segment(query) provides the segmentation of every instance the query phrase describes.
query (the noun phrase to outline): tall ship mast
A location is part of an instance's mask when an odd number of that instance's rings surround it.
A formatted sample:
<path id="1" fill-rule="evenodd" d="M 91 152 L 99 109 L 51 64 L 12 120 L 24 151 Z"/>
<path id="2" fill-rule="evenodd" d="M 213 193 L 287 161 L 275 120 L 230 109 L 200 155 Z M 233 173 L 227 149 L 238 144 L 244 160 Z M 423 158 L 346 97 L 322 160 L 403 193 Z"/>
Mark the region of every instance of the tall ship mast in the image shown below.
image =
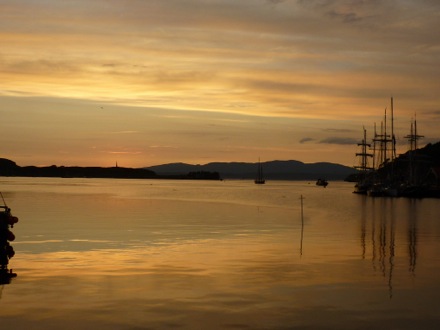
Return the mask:
<path id="1" fill-rule="evenodd" d="M 384 122 L 381 123 L 381 130 L 379 135 L 375 131 L 375 136 L 373 140 L 376 145 L 376 142 L 379 146 L 377 162 L 378 167 L 383 167 L 386 163 L 391 162 L 396 158 L 396 142 L 394 132 L 394 123 L 393 102 L 393 98 L 391 98 L 391 133 L 387 132 L 388 125 L 387 120 L 387 108 L 385 108 L 384 118 Z"/>
<path id="2" fill-rule="evenodd" d="M 361 152 L 355 154 L 360 158 L 360 165 L 354 167 L 359 170 L 359 179 L 355 187 L 355 193 L 368 194 L 375 190 L 374 194 L 381 194 L 385 179 L 386 181 L 392 180 L 394 175 L 393 167 L 393 163 L 396 157 L 396 145 L 394 131 L 394 121 L 393 98 L 391 98 L 391 115 L 390 134 L 388 127 L 387 108 L 385 108 L 384 119 L 380 127 L 380 133 L 377 133 L 376 124 L 374 124 L 374 137 L 372 140 L 373 147 L 367 141 L 366 132 L 365 128 L 363 129 L 364 133 L 364 137 L 361 143 L 357 143 L 361 148 Z M 386 177 L 382 177 L 384 172 L 382 169 L 389 163 L 391 163 L 391 171 L 386 170 Z M 371 157 L 372 161 L 372 166 L 370 166 L 368 161 Z M 373 150 L 373 153 L 368 152 L 368 148 Z"/>
<path id="3" fill-rule="evenodd" d="M 360 157 L 360 164 L 353 167 L 360 171 L 354 193 L 366 194 L 371 183 L 368 181 L 369 173 L 375 169 L 369 166 L 369 161 L 368 163 L 369 158 L 373 158 L 373 154 L 367 152 L 367 148 L 371 148 L 371 144 L 367 142 L 367 135 L 365 127 L 363 129 L 363 140 L 357 145 L 361 147 L 361 152 L 355 154 L 358 157 Z"/>
<path id="4" fill-rule="evenodd" d="M 418 136 L 417 129 L 417 124 L 416 115 L 413 122 L 411 122 L 410 134 L 405 136 L 406 139 L 408 139 L 410 147 L 409 154 L 409 166 L 408 171 L 409 173 L 408 184 L 412 186 L 416 185 L 418 182 L 417 178 L 417 174 L 416 163 L 417 161 L 415 153 L 418 148 L 418 140 L 424 137 L 425 136 L 419 135 Z"/>
<path id="5" fill-rule="evenodd" d="M 356 156 L 360 157 L 360 165 L 354 167 L 359 170 L 358 175 L 358 181 L 355 187 L 355 193 L 363 193 L 369 196 L 408 197 L 440 197 L 440 171 L 438 168 L 438 161 L 433 154 L 436 150 L 429 143 L 424 149 L 418 149 L 418 141 L 425 136 L 418 134 L 417 127 L 417 119 L 412 120 L 410 134 L 404 137 L 409 141 L 409 151 L 397 157 L 396 152 L 396 138 L 394 132 L 394 119 L 393 98 L 391 98 L 391 120 L 387 123 L 387 111 L 385 108 L 385 113 L 384 120 L 381 124 L 379 135 L 376 131 L 376 124 L 374 127 L 374 133 L 372 154 L 367 151 L 369 146 L 371 151 L 371 145 L 367 142 L 365 127 L 364 130 L 364 139 L 357 145 L 362 147 L 361 152 L 356 153 Z M 373 167 L 369 166 L 368 161 L 370 157 L 373 157 Z"/>
<path id="6" fill-rule="evenodd" d="M 265 180 L 263 176 L 263 172 L 262 165 L 259 158 L 257 172 L 257 176 L 255 180 L 254 179 L 255 184 L 265 184 Z"/>

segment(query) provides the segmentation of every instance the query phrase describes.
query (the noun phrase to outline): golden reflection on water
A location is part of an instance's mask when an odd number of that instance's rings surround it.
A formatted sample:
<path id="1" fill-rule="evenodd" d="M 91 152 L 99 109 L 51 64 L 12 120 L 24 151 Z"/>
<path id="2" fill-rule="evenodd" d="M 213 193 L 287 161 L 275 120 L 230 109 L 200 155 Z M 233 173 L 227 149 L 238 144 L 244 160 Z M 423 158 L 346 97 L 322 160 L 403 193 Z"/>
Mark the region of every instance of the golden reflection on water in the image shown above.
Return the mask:
<path id="1" fill-rule="evenodd" d="M 437 277 L 440 265 L 437 253 L 439 247 L 435 205 L 432 201 L 410 202 L 404 200 L 368 199 L 351 194 L 350 187 L 343 184 L 318 190 L 303 183 L 274 185 L 265 190 L 233 182 L 233 203 L 226 202 L 229 186 L 209 186 L 209 201 L 197 201 L 196 191 L 200 190 L 200 184 L 188 187 L 193 195 L 181 198 L 183 187 L 165 184 L 157 191 L 150 191 L 136 180 L 135 193 L 127 186 L 119 196 L 107 194 L 93 185 L 94 192 L 86 194 L 64 190 L 56 194 L 56 187 L 50 186 L 49 193 L 36 189 L 15 191 L 15 197 L 9 196 L 13 209 L 21 220 L 15 231 L 18 240 L 14 244 L 17 253 L 10 263 L 19 276 L 10 284 L 1 288 L 0 305 L 1 328 L 56 329 L 62 328 L 107 329 L 154 329 L 158 328 L 209 329 L 239 328 L 262 329 L 284 328 L 349 329 L 429 328 L 439 324 L 437 304 L 440 293 Z M 249 194 L 265 200 L 263 204 L 250 202 Z M 303 216 L 301 217 L 299 196 L 305 194 Z M 220 197 L 218 202 L 213 201 L 217 188 Z M 246 196 L 242 204 L 239 198 L 242 194 Z M 149 193 L 157 198 L 145 198 Z"/>
<path id="2" fill-rule="evenodd" d="M 165 314 L 155 312 L 147 318 L 136 311 L 133 322 L 163 322 L 173 320 L 175 326 L 179 324 L 195 326 L 194 322 L 204 322 L 208 325 L 216 319 L 215 314 L 222 314 L 235 320 L 236 324 L 243 322 L 257 327 L 262 317 L 258 311 L 266 315 L 264 320 L 272 314 L 275 322 L 279 308 L 289 309 L 315 305 L 317 301 L 326 299 L 324 290 L 310 291 L 304 297 L 304 289 L 324 284 L 327 289 L 336 285 L 346 286 L 353 281 L 353 274 L 341 271 L 342 264 L 302 267 L 292 252 L 292 233 L 279 236 L 277 245 L 271 240 L 254 239 L 248 242 L 237 239 L 216 241 L 190 242 L 173 246 L 160 246 L 138 249 L 73 252 L 57 252 L 40 255 L 23 255 L 14 262 L 20 271 L 20 278 L 10 287 L 12 292 L 7 297 L 9 307 L 3 308 L 2 315 L 12 317 L 20 310 L 25 314 L 43 308 L 45 318 L 61 319 L 72 312 L 76 314 L 92 310 L 106 314 L 105 321 L 115 325 L 124 317 L 121 313 L 134 314 L 130 309 L 145 309 L 148 316 L 148 308 L 162 308 Z M 75 322 L 92 321 L 81 318 Z M 23 295 L 33 298 L 23 301 Z M 187 313 L 196 319 L 187 319 Z M 231 320 L 223 320 L 217 326 Z"/>

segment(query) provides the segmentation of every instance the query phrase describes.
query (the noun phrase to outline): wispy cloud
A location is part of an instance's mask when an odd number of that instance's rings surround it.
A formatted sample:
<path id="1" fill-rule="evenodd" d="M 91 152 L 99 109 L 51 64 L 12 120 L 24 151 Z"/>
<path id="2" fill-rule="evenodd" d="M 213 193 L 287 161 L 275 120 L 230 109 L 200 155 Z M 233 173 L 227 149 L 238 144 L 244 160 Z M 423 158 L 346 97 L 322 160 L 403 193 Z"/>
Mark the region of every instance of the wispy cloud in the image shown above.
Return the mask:
<path id="1" fill-rule="evenodd" d="M 42 131 L 64 135 L 63 140 L 88 141 L 117 140 L 97 132 L 119 132 L 121 145 L 134 144 L 174 145 L 173 138 L 179 140 L 180 157 L 192 152 L 229 151 L 223 144 L 247 141 L 242 145 L 250 151 L 255 144 L 272 151 L 278 145 L 292 153 L 309 151 L 323 143 L 342 147 L 336 152 L 349 153 L 342 146 L 353 143 L 356 133 L 347 128 L 371 124 L 378 119 L 391 94 L 396 98 L 396 113 L 402 117 L 410 117 L 416 110 L 426 136 L 436 136 L 440 119 L 438 115 L 440 76 L 440 49 L 438 41 L 440 2 L 432 0 L 381 1 L 325 0 L 216 0 L 118 1 L 114 0 L 42 1 L 16 0 L 1 4 L 0 18 L 2 23 L 0 42 L 8 47 L 0 48 L 0 78 L 7 83 L 7 89 L 0 89 L 2 102 L 28 116 L 33 110 Z M 21 146 L 29 145 L 37 134 L 25 120 L 26 116 L 8 113 L 9 123 L 5 124 L 12 141 L 22 141 Z M 97 117 L 90 112 L 92 105 L 104 106 L 105 112 Z M 259 138 L 265 128 L 276 138 Z M 48 108 L 51 114 L 45 121 L 38 121 L 38 114 L 47 114 Z M 83 117 L 84 121 L 72 120 L 72 113 Z M 126 115 L 127 106 L 140 110 Z M 55 144 L 46 132 L 45 144 Z M 218 118 L 208 117 L 206 113 L 219 114 Z M 62 118 L 61 113 L 69 114 L 69 119 Z M 100 150 L 109 150 L 100 144 Z M 323 137 L 326 133 L 335 137 Z"/>
<path id="2" fill-rule="evenodd" d="M 140 151 L 104 151 L 109 154 L 113 154 L 130 155 L 135 155 L 142 154 L 142 152 Z"/>
<path id="3" fill-rule="evenodd" d="M 329 132 L 344 133 L 351 133 L 356 131 L 352 129 L 340 128 L 328 128 L 324 129 L 325 132 Z"/>
<path id="4" fill-rule="evenodd" d="M 328 144 L 347 145 L 357 145 L 355 144 L 359 141 L 353 138 L 339 137 L 329 137 L 319 141 L 319 143 L 324 144 Z"/>
<path id="5" fill-rule="evenodd" d="M 308 137 L 304 137 L 306 138 L 303 138 L 298 142 L 302 144 L 305 143 L 315 141 L 315 139 Z"/>
<path id="6" fill-rule="evenodd" d="M 131 134 L 140 133 L 137 131 L 133 131 L 127 130 L 129 131 L 119 131 L 111 132 L 114 134 Z"/>

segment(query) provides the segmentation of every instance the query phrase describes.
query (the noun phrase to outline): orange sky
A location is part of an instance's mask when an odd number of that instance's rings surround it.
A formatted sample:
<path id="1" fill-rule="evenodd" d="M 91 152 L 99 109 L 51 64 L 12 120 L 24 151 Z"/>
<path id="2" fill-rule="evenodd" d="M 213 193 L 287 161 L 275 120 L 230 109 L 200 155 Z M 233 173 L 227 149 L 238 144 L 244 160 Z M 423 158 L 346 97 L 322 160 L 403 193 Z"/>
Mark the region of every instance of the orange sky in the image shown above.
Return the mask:
<path id="1" fill-rule="evenodd" d="M 380 126 L 385 107 L 390 108 L 390 96 L 394 97 L 396 135 L 400 140 L 400 153 L 408 147 L 403 137 L 409 133 L 411 119 L 417 114 L 419 133 L 426 137 L 420 144 L 440 141 L 440 45 L 438 35 L 440 28 L 440 2 L 432 0 L 371 1 L 335 0 L 166 0 L 96 0 L 46 1 L 28 0 L 0 1 L 0 109 L 2 137 L 0 157 L 12 159 L 19 165 L 113 166 L 140 167 L 173 162 L 200 164 L 217 161 L 297 160 L 307 162 L 327 161 L 352 166 L 357 164 L 355 155 L 364 125 L 371 136 L 374 123 Z"/>

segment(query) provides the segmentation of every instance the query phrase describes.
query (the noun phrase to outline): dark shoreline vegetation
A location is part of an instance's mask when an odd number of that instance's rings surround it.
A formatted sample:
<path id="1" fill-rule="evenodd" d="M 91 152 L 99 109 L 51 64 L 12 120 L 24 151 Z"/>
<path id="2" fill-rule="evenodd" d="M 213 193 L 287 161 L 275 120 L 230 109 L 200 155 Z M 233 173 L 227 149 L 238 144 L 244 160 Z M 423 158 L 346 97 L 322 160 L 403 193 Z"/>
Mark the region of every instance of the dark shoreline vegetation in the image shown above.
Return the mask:
<path id="1" fill-rule="evenodd" d="M 102 167 L 82 167 L 74 166 L 70 167 L 64 166 L 57 166 L 55 165 L 44 167 L 29 166 L 21 167 L 11 160 L 0 158 L 0 176 L 13 177 L 50 177 L 73 178 L 110 178 L 133 179 L 177 179 L 200 180 L 220 180 L 220 174 L 216 172 L 206 172 L 204 171 L 190 172 L 186 174 L 166 175 L 158 175 L 153 171 L 143 168 L 135 168 L 113 167 L 106 168 Z"/>

